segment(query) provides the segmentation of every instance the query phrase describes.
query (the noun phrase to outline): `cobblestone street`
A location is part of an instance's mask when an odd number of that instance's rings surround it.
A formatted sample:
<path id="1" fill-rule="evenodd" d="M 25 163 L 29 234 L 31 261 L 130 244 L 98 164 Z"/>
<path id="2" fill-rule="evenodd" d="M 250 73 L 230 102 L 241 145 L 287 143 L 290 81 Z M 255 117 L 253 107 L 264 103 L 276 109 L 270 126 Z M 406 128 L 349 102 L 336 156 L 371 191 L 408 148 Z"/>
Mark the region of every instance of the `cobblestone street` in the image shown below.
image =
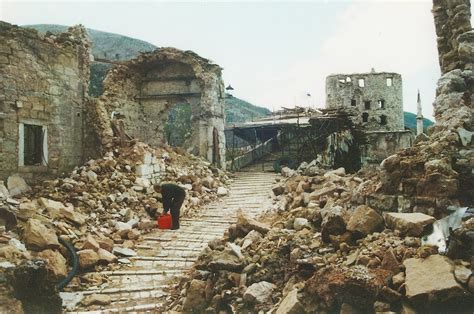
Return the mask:
<path id="1" fill-rule="evenodd" d="M 97 313 L 102 312 L 158 311 L 162 305 L 167 294 L 165 290 L 169 282 L 173 277 L 182 275 L 192 267 L 199 254 L 213 239 L 221 237 L 230 224 L 235 222 L 237 210 L 241 208 L 249 215 L 255 217 L 271 205 L 271 187 L 276 175 L 272 173 L 252 172 L 239 172 L 236 176 L 228 195 L 216 202 L 210 203 L 192 218 L 181 218 L 181 230 L 175 231 L 157 229 L 143 237 L 143 241 L 135 249 L 139 255 L 131 258 L 133 265 L 123 266 L 120 270 L 101 272 L 102 275 L 107 275 L 109 279 L 107 286 L 101 288 L 97 287 L 82 291 L 60 293 L 64 303 L 68 311 Z M 87 308 L 76 308 L 76 301 L 89 294 L 106 294 L 112 298 L 112 303 L 104 308 L 96 305 Z"/>

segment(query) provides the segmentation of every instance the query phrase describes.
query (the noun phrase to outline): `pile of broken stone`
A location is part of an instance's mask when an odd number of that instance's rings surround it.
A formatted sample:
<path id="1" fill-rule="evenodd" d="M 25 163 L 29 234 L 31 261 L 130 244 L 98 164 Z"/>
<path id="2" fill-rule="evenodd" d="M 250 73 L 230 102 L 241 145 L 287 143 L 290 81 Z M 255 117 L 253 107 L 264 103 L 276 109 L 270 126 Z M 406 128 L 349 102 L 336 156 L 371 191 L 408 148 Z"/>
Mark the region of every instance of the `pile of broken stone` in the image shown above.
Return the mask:
<path id="1" fill-rule="evenodd" d="M 68 253 L 60 243 L 59 237 L 71 243 L 77 252 L 80 273 L 107 267 L 113 268 L 126 266 L 137 253 L 134 248 L 142 235 L 156 227 L 156 222 L 147 214 L 146 209 L 155 209 L 162 212 L 161 195 L 155 192 L 153 185 L 166 181 L 179 183 L 187 192 L 181 215 L 191 215 L 202 205 L 228 192 L 224 186 L 230 182 L 226 174 L 202 159 L 170 147 L 153 149 L 142 143 L 136 143 L 128 147 L 116 148 L 102 158 L 89 161 L 85 165 L 75 168 L 69 176 L 43 182 L 39 185 L 31 187 L 18 175 L 9 176 L 5 186 L 0 180 L 0 277 L 4 279 L 4 270 L 13 271 L 18 266 L 30 260 L 42 259 L 45 263 L 54 285 L 67 275 L 71 268 L 67 261 Z M 77 277 L 70 283 L 69 287 L 92 284 L 86 277 Z"/>
<path id="2" fill-rule="evenodd" d="M 474 250 L 474 241 L 468 241 L 467 246 L 451 252 L 447 256 L 439 254 L 437 246 L 423 245 L 421 235 L 435 221 L 434 217 L 421 213 L 381 212 L 374 203 L 369 206 L 361 202 L 371 184 L 369 175 L 346 174 L 343 168 L 325 172 L 314 162 L 295 171 L 287 168 L 282 169 L 283 179 L 278 179 L 273 189 L 275 196 L 273 208 L 257 220 L 245 216 L 245 207 L 239 213 L 237 223 L 231 226 L 223 239 L 211 243 L 199 258 L 192 276 L 175 286 L 176 294 L 172 309 L 188 311 L 195 310 L 213 314 L 220 311 L 245 312 L 300 313 L 325 311 L 346 313 L 389 312 L 407 312 L 434 308 L 441 310 L 467 309 L 473 307 L 474 279 L 472 273 Z M 474 217 L 463 222 L 457 231 L 460 238 L 474 235 Z"/>

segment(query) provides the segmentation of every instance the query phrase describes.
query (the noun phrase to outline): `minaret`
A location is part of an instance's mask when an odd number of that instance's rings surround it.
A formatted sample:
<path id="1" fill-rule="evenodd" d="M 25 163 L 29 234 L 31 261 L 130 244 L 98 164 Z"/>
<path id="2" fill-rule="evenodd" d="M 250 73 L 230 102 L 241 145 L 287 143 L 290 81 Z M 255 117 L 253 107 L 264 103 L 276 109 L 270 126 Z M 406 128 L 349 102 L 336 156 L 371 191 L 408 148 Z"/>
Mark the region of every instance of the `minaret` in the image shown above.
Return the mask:
<path id="1" fill-rule="evenodd" d="M 417 122 L 417 135 L 419 135 L 423 133 L 423 118 L 422 111 L 420 93 L 418 89 L 417 102 L 417 114 L 416 118 Z"/>

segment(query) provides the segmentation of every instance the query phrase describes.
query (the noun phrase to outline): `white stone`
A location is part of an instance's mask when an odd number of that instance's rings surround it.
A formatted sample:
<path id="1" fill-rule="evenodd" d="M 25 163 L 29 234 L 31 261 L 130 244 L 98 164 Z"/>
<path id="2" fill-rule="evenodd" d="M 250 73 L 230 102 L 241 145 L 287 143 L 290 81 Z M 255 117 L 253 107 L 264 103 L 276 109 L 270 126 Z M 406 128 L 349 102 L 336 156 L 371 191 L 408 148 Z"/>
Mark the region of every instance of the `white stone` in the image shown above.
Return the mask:
<path id="1" fill-rule="evenodd" d="M 153 166 L 151 165 L 139 165 L 135 167 L 135 172 L 137 176 L 147 176 L 153 173 Z"/>
<path id="2" fill-rule="evenodd" d="M 252 243 L 260 241 L 263 238 L 260 232 L 256 231 L 257 230 L 252 230 L 244 237 L 242 245 L 242 250 L 244 250 L 252 244 Z"/>
<path id="3" fill-rule="evenodd" d="M 286 296 L 282 301 L 279 306 L 276 312 L 276 314 L 291 314 L 304 313 L 303 308 L 297 297 L 298 291 L 297 289 L 292 289 Z"/>
<path id="4" fill-rule="evenodd" d="M 17 175 L 13 175 L 7 178 L 7 185 L 10 196 L 16 196 L 21 194 L 27 192 L 31 191 L 31 187 L 28 186 L 28 185 L 23 178 Z"/>
<path id="5" fill-rule="evenodd" d="M 222 187 L 218 187 L 217 191 L 217 195 L 220 196 L 224 196 L 228 194 L 228 190 L 226 188 Z"/>
<path id="6" fill-rule="evenodd" d="M 265 281 L 260 281 L 262 282 L 255 283 L 251 285 L 251 286 L 247 288 L 243 296 L 243 298 L 246 302 L 251 303 L 262 303 L 269 299 L 272 294 L 273 290 L 277 287 L 273 284 Z"/>
<path id="7" fill-rule="evenodd" d="M 138 177 L 137 177 L 135 181 L 135 184 L 141 187 L 148 188 L 151 184 L 149 179 L 148 178 Z"/>
<path id="8" fill-rule="evenodd" d="M 150 152 L 146 152 L 143 156 L 143 162 L 145 165 L 152 164 L 152 154 Z"/>
<path id="9" fill-rule="evenodd" d="M 137 255 L 137 253 L 133 250 L 128 248 L 118 247 L 114 247 L 112 252 L 114 255 L 118 255 L 128 257 L 132 257 Z M 121 261 L 119 260 L 119 262 L 123 262 Z"/>
<path id="10" fill-rule="evenodd" d="M 9 240 L 9 245 L 10 245 L 16 248 L 21 251 L 25 252 L 26 250 L 26 248 L 24 244 L 20 241 L 17 239 L 13 238 Z"/>
<path id="11" fill-rule="evenodd" d="M 228 241 L 227 245 L 236 256 L 240 259 L 244 259 L 244 257 L 241 251 L 241 247 L 233 243 L 229 242 Z"/>
<path id="12" fill-rule="evenodd" d="M 466 146 L 470 144 L 472 140 L 472 136 L 474 133 L 463 128 L 459 127 L 457 130 L 457 132 L 460 138 L 461 142 L 463 146 Z"/>
<path id="13" fill-rule="evenodd" d="M 86 172 L 86 175 L 89 181 L 92 182 L 96 182 L 98 181 L 98 177 L 96 173 L 94 171 L 90 170 Z"/>
<path id="14" fill-rule="evenodd" d="M 10 194 L 9 196 L 9 192 L 8 190 L 4 184 L 4 182 L 0 180 L 0 200 L 9 198 Z"/>
<path id="15" fill-rule="evenodd" d="M 295 218 L 293 226 L 295 230 L 299 231 L 305 228 L 310 228 L 310 225 L 307 219 L 303 218 Z"/>

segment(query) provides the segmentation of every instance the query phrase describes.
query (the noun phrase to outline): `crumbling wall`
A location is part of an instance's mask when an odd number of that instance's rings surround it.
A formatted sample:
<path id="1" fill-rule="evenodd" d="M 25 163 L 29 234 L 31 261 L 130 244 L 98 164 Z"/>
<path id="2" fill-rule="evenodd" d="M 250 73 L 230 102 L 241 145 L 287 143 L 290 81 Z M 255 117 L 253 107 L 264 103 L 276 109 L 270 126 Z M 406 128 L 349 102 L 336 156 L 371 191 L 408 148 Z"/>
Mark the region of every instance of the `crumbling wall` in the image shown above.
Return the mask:
<path id="1" fill-rule="evenodd" d="M 84 28 L 80 26 L 70 28 L 68 32 L 56 36 L 52 35 L 40 36 L 35 30 L 22 28 L 0 21 L 0 180 L 17 171 L 29 180 L 38 175 L 56 175 L 82 163 L 85 126 L 85 103 L 89 76 L 90 42 Z M 41 141 L 42 150 L 37 162 L 29 165 L 25 160 L 25 131 L 32 126 L 39 127 L 42 134 L 37 134 L 35 141 Z"/>
<path id="2" fill-rule="evenodd" d="M 385 194 L 386 199 L 395 200 L 393 209 L 401 211 L 412 211 L 423 212 L 442 217 L 448 204 L 473 206 L 474 182 L 472 170 L 474 163 L 474 149 L 472 140 L 473 122 L 474 79 L 473 68 L 474 35 L 470 23 L 470 5 L 468 0 L 451 1 L 443 0 L 433 0 L 433 7 L 442 75 L 438 82 L 434 104 L 436 123 L 429 130 L 429 138 L 384 160 L 380 177 L 379 192 Z"/>
<path id="3" fill-rule="evenodd" d="M 377 73 L 373 72 L 370 73 L 346 74 L 339 74 L 331 75 L 326 78 L 326 107 L 329 109 L 343 108 L 350 111 L 354 114 L 353 118 L 355 125 L 362 125 L 366 130 L 375 131 L 398 131 L 404 129 L 402 85 L 402 79 L 400 74 L 384 72 Z"/>
<path id="4" fill-rule="evenodd" d="M 104 93 L 100 98 L 99 102 L 103 103 L 111 119 L 123 119 L 126 133 L 154 147 L 166 143 L 164 128 L 171 108 L 179 103 L 190 103 L 192 110 L 190 137 L 185 144 L 187 151 L 204 157 L 225 169 L 224 103 L 224 87 L 221 77 L 221 68 L 207 60 L 189 51 L 182 51 L 172 48 L 162 48 L 150 53 L 143 54 L 132 60 L 117 66 L 110 71 L 104 82 Z"/>
<path id="5" fill-rule="evenodd" d="M 414 137 L 412 132 L 408 130 L 405 131 L 393 132 L 373 131 L 364 133 L 366 134 L 367 144 L 363 145 L 362 160 L 363 164 L 368 164 L 379 163 L 389 156 L 392 155 L 405 148 L 411 147 L 413 144 Z"/>

